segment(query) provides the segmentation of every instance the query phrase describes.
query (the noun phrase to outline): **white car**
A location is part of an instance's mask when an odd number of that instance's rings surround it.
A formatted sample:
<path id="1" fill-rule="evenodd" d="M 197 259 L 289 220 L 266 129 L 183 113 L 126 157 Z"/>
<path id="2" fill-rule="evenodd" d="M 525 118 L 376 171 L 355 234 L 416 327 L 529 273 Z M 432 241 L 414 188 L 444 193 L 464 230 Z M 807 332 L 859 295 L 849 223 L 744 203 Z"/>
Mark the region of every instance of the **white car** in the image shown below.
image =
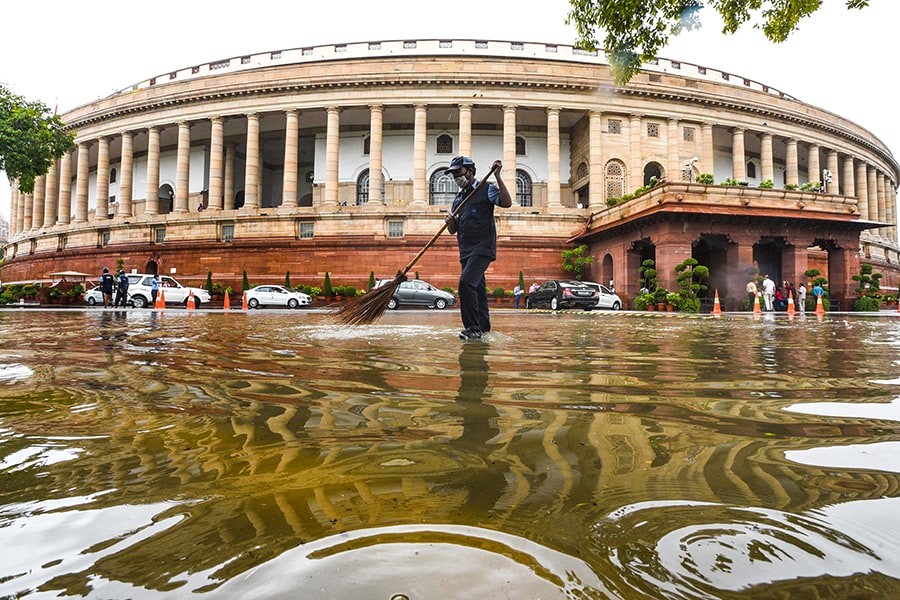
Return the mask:
<path id="1" fill-rule="evenodd" d="M 85 302 L 90 306 L 103 306 L 104 301 L 102 292 L 99 286 L 96 286 L 85 292 L 84 297 Z M 114 302 L 115 299 L 115 289 L 112 294 Z M 130 301 L 130 294 L 129 296 L 129 303 Z"/>
<path id="2" fill-rule="evenodd" d="M 599 291 L 599 299 L 596 308 L 603 308 L 615 310 L 621 309 L 622 305 L 621 299 L 616 293 L 605 286 L 598 283 L 584 281 L 586 282 L 581 282 Z"/>
<path id="3" fill-rule="evenodd" d="M 280 285 L 260 285 L 246 291 L 247 302 L 248 308 L 257 308 L 261 306 L 282 306 L 293 309 L 310 305 L 312 301 L 311 297 L 304 293 L 292 290 Z"/>
<path id="4" fill-rule="evenodd" d="M 195 308 L 200 308 L 200 305 L 211 302 L 211 297 L 208 291 L 202 288 L 184 286 L 172 277 L 164 275 L 157 275 L 159 292 L 164 294 L 165 304 L 180 304 L 187 306 L 188 298 L 193 295 Z M 151 283 L 154 276 L 150 274 L 128 274 L 129 282 L 128 294 L 130 303 L 136 308 L 152 307 Z"/>

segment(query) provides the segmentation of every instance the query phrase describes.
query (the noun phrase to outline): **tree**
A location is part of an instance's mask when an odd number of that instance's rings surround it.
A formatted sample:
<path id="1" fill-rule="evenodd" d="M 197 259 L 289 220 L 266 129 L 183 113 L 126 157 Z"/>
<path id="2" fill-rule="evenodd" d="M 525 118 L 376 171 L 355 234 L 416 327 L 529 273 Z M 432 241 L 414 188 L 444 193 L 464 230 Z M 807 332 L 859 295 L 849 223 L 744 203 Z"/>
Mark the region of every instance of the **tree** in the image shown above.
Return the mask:
<path id="1" fill-rule="evenodd" d="M 210 295 L 212 295 L 214 288 L 213 282 L 212 279 L 212 272 L 208 270 L 206 281 L 204 286 L 208 293 L 209 291 Z"/>
<path id="2" fill-rule="evenodd" d="M 246 270 L 244 270 L 242 276 L 242 291 L 246 291 L 250 289 L 249 279 Z"/>
<path id="3" fill-rule="evenodd" d="M 17 180 L 19 188 L 23 193 L 33 193 L 35 178 L 46 174 L 54 160 L 60 157 L 73 146 L 74 134 L 66 131 L 60 118 L 56 114 L 51 115 L 49 108 L 40 102 L 29 101 L 0 84 L 0 170 L 4 170 L 12 180 Z"/>
<path id="4" fill-rule="evenodd" d="M 286 271 L 284 283 L 284 287 L 291 289 L 290 272 L 291 271 Z"/>
<path id="5" fill-rule="evenodd" d="M 576 279 L 581 280 L 584 274 L 585 267 L 593 262 L 592 256 L 582 256 L 587 250 L 587 245 L 582 245 L 572 250 L 567 250 L 562 252 L 563 268 L 566 272 L 574 273 Z"/>
<path id="6" fill-rule="evenodd" d="M 796 30 L 801 19 L 809 16 L 822 6 L 821 0 L 569 0 L 572 7 L 566 22 L 575 25 L 578 35 L 577 46 L 593 51 L 601 47 L 606 51 L 616 85 L 625 85 L 638 71 L 643 63 L 656 58 L 658 51 L 667 45 L 669 38 L 700 27 L 700 10 L 708 6 L 716 10 L 724 20 L 723 33 L 732 34 L 752 19 L 760 18 L 752 27 L 761 28 L 766 38 L 775 43 L 783 42 Z M 861 9 L 869 6 L 869 0 L 845 0 L 848 9 Z M 598 44 L 597 29 L 605 30 L 605 37 L 602 44 Z"/>

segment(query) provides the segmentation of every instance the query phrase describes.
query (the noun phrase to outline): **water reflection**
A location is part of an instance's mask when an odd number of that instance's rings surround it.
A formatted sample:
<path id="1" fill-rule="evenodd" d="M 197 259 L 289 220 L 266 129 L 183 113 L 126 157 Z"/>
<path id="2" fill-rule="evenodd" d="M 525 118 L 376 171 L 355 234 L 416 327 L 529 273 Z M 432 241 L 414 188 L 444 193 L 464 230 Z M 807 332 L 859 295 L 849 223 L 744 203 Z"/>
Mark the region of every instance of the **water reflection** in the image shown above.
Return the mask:
<path id="1" fill-rule="evenodd" d="M 484 343 L 456 341 L 456 315 L 428 311 L 391 313 L 373 327 L 342 328 L 313 312 L 96 311 L 0 311 L 0 382 L 0 597 L 180 598 L 189 594 L 222 598 L 296 597 L 299 580 L 308 598 L 606 597 L 751 598 L 772 596 L 887 597 L 900 591 L 895 546 L 900 478 L 891 464 L 900 435 L 896 412 L 900 322 L 892 318 L 652 318 L 623 314 L 546 314 L 497 312 L 495 330 Z"/>

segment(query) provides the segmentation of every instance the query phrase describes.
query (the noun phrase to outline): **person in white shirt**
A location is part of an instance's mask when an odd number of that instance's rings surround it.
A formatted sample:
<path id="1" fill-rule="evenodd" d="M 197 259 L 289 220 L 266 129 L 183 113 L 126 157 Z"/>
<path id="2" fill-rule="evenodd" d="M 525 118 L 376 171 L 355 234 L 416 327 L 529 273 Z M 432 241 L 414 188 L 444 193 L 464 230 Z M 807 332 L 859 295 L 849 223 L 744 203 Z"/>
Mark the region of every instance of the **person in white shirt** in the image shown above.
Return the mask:
<path id="1" fill-rule="evenodd" d="M 763 294 L 765 305 L 765 311 L 773 311 L 773 298 L 776 286 L 773 280 L 767 275 L 765 275 L 763 283 Z"/>
<path id="2" fill-rule="evenodd" d="M 805 303 L 807 290 L 806 286 L 802 283 L 799 284 L 797 297 L 798 303 L 798 309 L 800 313 L 805 313 Z"/>

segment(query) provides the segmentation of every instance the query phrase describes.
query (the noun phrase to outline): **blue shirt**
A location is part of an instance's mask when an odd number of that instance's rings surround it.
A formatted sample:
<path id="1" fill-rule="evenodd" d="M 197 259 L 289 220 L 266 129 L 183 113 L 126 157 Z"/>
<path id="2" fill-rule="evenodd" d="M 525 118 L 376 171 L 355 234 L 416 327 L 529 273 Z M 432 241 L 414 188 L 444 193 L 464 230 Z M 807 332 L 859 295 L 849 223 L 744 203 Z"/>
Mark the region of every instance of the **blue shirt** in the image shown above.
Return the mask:
<path id="1" fill-rule="evenodd" d="M 460 261 L 475 255 L 488 257 L 492 261 L 496 259 L 496 229 L 493 215 L 494 207 L 500 202 L 500 190 L 495 184 L 488 184 L 477 191 L 473 197 L 469 200 L 457 218 L 457 235 Z M 454 213 L 462 201 L 479 182 L 477 178 L 472 181 L 471 186 L 459 191 L 453 202 L 451 210 Z"/>

